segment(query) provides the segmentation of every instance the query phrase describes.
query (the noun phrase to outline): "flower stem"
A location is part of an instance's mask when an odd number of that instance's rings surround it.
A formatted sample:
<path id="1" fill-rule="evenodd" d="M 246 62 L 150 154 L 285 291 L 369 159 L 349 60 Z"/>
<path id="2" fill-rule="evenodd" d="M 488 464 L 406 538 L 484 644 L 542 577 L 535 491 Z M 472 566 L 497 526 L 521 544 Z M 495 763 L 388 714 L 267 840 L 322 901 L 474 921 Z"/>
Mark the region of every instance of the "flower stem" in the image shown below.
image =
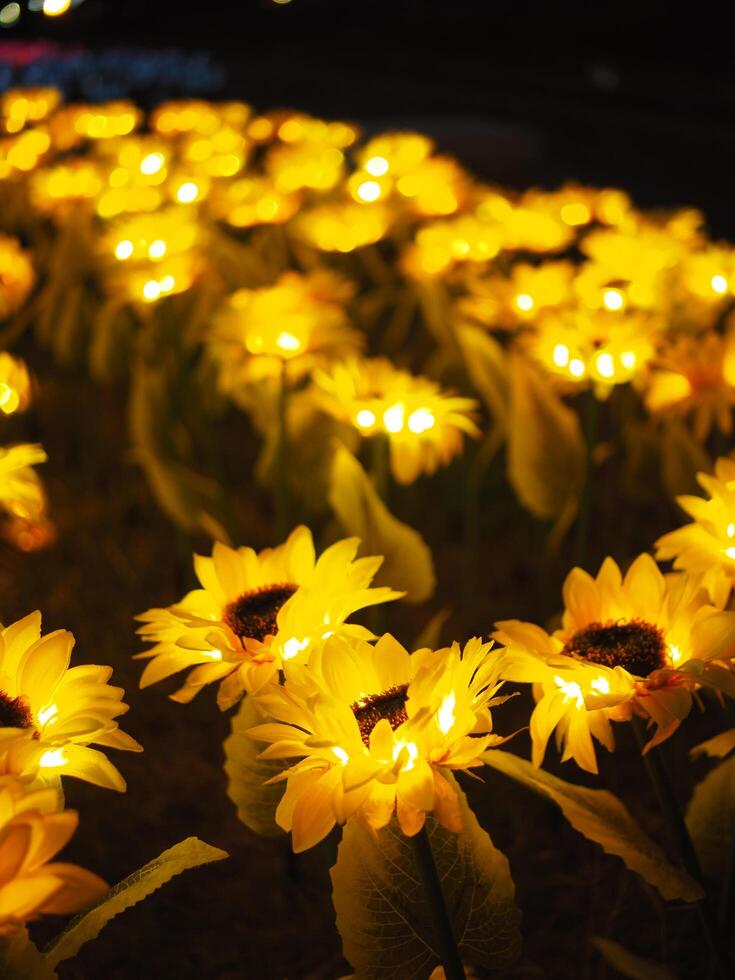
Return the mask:
<path id="1" fill-rule="evenodd" d="M 683 816 L 658 750 L 654 748 L 642 756 L 652 787 L 673 834 L 683 863 L 689 875 L 699 883 L 703 890 L 703 897 L 696 904 L 701 924 L 706 935 L 720 976 L 725 980 L 735 975 L 727 945 L 718 927 L 716 911 L 707 890 L 697 855 Z M 642 752 L 647 740 L 644 721 L 635 715 L 631 718 L 635 736 Z"/>
<path id="2" fill-rule="evenodd" d="M 434 937 L 447 980 L 467 980 L 458 949 L 445 899 L 427 831 L 425 825 L 417 834 L 410 838 L 423 887 L 431 915 Z"/>
<path id="3" fill-rule="evenodd" d="M 583 568 L 587 564 L 592 498 L 593 457 L 597 438 L 599 403 L 594 391 L 590 389 L 584 396 L 582 415 L 585 445 L 585 453 L 583 483 L 577 522 L 576 551 L 576 564 Z"/>
<path id="4" fill-rule="evenodd" d="M 388 437 L 378 434 L 371 439 L 371 459 L 370 474 L 376 491 L 383 503 L 388 504 L 389 473 L 389 457 L 390 449 Z"/>
<path id="5" fill-rule="evenodd" d="M 288 447 L 287 414 L 288 389 L 287 362 L 284 358 L 282 362 L 278 400 L 278 425 L 275 467 L 275 524 L 276 538 L 278 543 L 282 542 L 287 536 L 289 524 L 289 497 L 287 459 Z"/>

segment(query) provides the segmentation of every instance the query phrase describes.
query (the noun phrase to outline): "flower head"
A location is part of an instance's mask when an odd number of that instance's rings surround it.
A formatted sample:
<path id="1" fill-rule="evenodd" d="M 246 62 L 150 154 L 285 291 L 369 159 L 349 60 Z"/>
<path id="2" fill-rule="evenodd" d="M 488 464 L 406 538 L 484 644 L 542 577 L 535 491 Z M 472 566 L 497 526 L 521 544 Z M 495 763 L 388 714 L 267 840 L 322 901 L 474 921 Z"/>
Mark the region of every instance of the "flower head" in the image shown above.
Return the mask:
<path id="1" fill-rule="evenodd" d="M 334 365 L 330 373 L 324 372 L 317 374 L 316 379 L 325 394 L 324 405 L 333 415 L 353 425 L 365 437 L 380 435 L 389 439 L 392 473 L 398 482 L 405 484 L 413 483 L 422 473 L 431 474 L 462 452 L 463 434 L 478 436 L 478 430 L 471 414 L 478 405 L 473 399 L 455 396 L 443 391 L 433 380 L 396 369 L 387 359 L 354 360 Z"/>
<path id="2" fill-rule="evenodd" d="M 89 746 L 96 744 L 106 748 L 141 750 L 136 741 L 120 730 L 116 719 L 128 709 L 122 701 L 123 690 L 107 684 L 112 668 L 93 665 L 69 666 L 74 639 L 70 632 L 61 629 L 41 637 L 41 614 L 36 612 L 0 630 L 0 771 L 42 780 L 68 774 L 104 787 L 122 791 L 126 788 L 122 776 L 102 752 Z"/>
<path id="3" fill-rule="evenodd" d="M 315 648 L 333 634 L 344 633 L 366 638 L 372 634 L 359 625 L 345 622 L 357 610 L 401 597 L 388 587 L 369 587 L 382 562 L 382 557 L 356 558 L 359 542 L 356 538 L 340 540 L 316 558 L 311 532 L 304 525 L 295 529 L 283 545 L 258 552 L 246 547 L 234 549 L 217 542 L 210 557 L 195 556 L 194 567 L 202 587 L 187 594 L 180 602 L 165 609 L 153 609 L 138 617 L 144 624 L 138 632 L 155 646 L 138 657 L 151 659 L 141 678 L 142 688 L 182 670 L 194 667 L 182 688 L 172 696 L 179 702 L 189 702 L 206 684 L 222 681 L 218 701 L 223 709 L 235 703 L 245 690 L 258 691 L 287 661 L 305 662 Z"/>
<path id="4" fill-rule="evenodd" d="M 24 361 L 11 355 L 3 350 L 0 354 L 0 412 L 6 415 L 24 411 L 30 402 L 31 390 L 31 385 L 29 373 Z"/>
<path id="5" fill-rule="evenodd" d="M 26 299 L 34 285 L 35 279 L 35 273 L 27 252 L 22 249 L 16 239 L 0 234 L 0 319 L 7 317 L 16 311 Z"/>
<path id="6" fill-rule="evenodd" d="M 374 645 L 345 637 L 332 637 L 310 660 L 308 666 L 285 665 L 285 685 L 271 685 L 258 698 L 259 705 L 272 720 L 250 730 L 250 736 L 270 743 L 262 758 L 301 758 L 281 775 L 288 784 L 275 818 L 281 827 L 292 832 L 294 851 L 302 851 L 316 844 L 337 824 L 357 815 L 375 829 L 387 825 L 395 811 L 403 832 L 410 836 L 420 831 L 429 810 L 450 830 L 462 830 L 456 797 L 443 771 L 480 766 L 483 751 L 503 740 L 492 733 L 490 707 L 498 702 L 498 660 L 490 645 L 474 638 L 464 646 L 434 651 L 427 649 L 410 654 L 387 633 Z"/>
<path id="7" fill-rule="evenodd" d="M 565 760 L 572 758 L 585 770 L 598 771 L 592 735 L 610 750 L 615 744 L 610 721 L 629 721 L 634 713 L 657 727 L 649 747 L 669 737 L 691 710 L 693 693 L 703 686 L 735 695 L 735 684 L 728 662 L 735 653 L 735 613 L 725 612 L 709 604 L 706 594 L 695 581 L 679 575 L 666 580 L 651 557 L 645 554 L 635 560 L 624 577 L 614 560 L 606 558 L 595 579 L 578 567 L 567 576 L 563 590 L 565 607 L 561 628 L 550 635 L 538 626 L 514 620 L 500 622 L 493 636 L 507 647 L 501 674 L 506 679 L 534 684 L 537 703 L 530 722 L 534 764 L 541 765 L 550 733 L 555 732 Z"/>
<path id="8" fill-rule="evenodd" d="M 39 478 L 32 466 L 45 461 L 47 457 L 41 446 L 36 444 L 19 444 L 8 447 L 0 447 L 0 504 L 13 515 L 34 522 L 39 521 L 45 508 L 45 495 Z"/>

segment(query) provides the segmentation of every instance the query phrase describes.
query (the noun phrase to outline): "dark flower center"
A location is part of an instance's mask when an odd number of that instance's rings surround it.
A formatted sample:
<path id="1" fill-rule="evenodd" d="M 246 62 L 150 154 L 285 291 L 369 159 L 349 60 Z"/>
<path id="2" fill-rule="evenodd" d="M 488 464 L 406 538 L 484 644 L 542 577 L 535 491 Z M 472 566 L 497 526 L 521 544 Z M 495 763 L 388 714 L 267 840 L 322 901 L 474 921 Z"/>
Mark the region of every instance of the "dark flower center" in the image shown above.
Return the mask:
<path id="1" fill-rule="evenodd" d="M 267 636 L 276 634 L 277 630 L 276 620 L 279 611 L 286 602 L 297 590 L 299 586 L 289 583 L 282 583 L 274 585 L 266 586 L 245 593 L 226 606 L 223 618 L 226 623 L 240 639 L 254 639 L 262 642 Z"/>
<path id="2" fill-rule="evenodd" d="M 0 691 L 0 728 L 29 728 L 33 727 L 33 721 L 31 712 L 25 700 L 22 696 L 16 698 L 12 698 L 4 692 Z"/>
<path id="3" fill-rule="evenodd" d="M 394 730 L 407 720 L 406 706 L 408 685 L 399 685 L 377 695 L 370 695 L 351 705 L 364 744 L 369 747 L 370 734 L 377 723 L 383 719 L 387 719 Z"/>
<path id="4" fill-rule="evenodd" d="M 564 647 L 562 653 L 590 662 L 610 667 L 620 666 L 636 676 L 647 677 L 650 673 L 667 665 L 666 646 L 663 634 L 659 628 L 640 619 L 634 619 L 626 623 L 611 621 L 604 623 L 592 623 L 575 633 Z"/>

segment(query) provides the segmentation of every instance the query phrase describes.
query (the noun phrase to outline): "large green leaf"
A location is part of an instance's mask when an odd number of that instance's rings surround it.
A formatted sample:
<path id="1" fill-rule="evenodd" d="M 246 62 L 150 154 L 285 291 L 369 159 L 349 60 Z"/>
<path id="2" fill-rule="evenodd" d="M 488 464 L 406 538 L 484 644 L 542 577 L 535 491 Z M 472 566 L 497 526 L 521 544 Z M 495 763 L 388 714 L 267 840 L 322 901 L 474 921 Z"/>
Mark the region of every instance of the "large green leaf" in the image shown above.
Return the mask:
<path id="1" fill-rule="evenodd" d="M 0 936 L 0 980 L 54 980 L 58 976 L 48 963 L 46 956 L 40 952 L 31 940 L 26 929 L 22 928 L 8 936 Z"/>
<path id="2" fill-rule="evenodd" d="M 436 581 L 431 551 L 419 533 L 393 516 L 378 495 L 371 481 L 356 458 L 344 447 L 340 445 L 334 456 L 329 501 L 345 531 L 361 539 L 361 553 L 367 555 L 384 555 L 384 561 L 375 580 L 375 584 L 386 585 L 406 593 L 406 601 L 418 603 L 428 599 L 434 591 Z"/>
<path id="3" fill-rule="evenodd" d="M 639 957 L 618 943 L 606 938 L 594 938 L 592 942 L 600 952 L 606 962 L 622 975 L 633 980 L 675 980 L 674 975 L 663 965 L 653 961 Z"/>
<path id="4" fill-rule="evenodd" d="M 723 758 L 728 755 L 735 749 L 735 728 L 731 728 L 693 747 L 690 751 L 690 755 L 694 758 L 698 756 L 703 755 L 714 758 Z"/>
<path id="5" fill-rule="evenodd" d="M 236 806 L 239 819 L 250 829 L 263 836 L 278 836 L 284 832 L 275 822 L 275 812 L 285 789 L 285 781 L 264 786 L 266 781 L 279 773 L 289 764 L 289 760 L 262 760 L 257 758 L 264 746 L 247 735 L 247 731 L 263 721 L 251 697 L 245 697 L 241 703 L 239 710 L 232 720 L 232 734 L 224 741 L 225 771 L 228 777 L 227 794 Z"/>
<path id="6" fill-rule="evenodd" d="M 203 842 L 196 838 L 190 837 L 168 849 L 156 858 L 118 884 L 92 908 L 76 917 L 46 951 L 47 960 L 51 967 L 76 955 L 83 945 L 96 938 L 104 926 L 120 913 L 140 902 L 178 874 L 201 865 L 224 859 L 228 856 L 226 852 Z"/>
<path id="7" fill-rule="evenodd" d="M 702 887 L 682 869 L 670 863 L 661 848 L 643 832 L 622 802 L 609 791 L 581 787 L 567 782 L 510 753 L 493 749 L 483 756 L 485 763 L 551 800 L 560 807 L 565 817 L 576 830 L 602 847 L 607 853 L 620 857 L 629 869 L 639 874 L 668 900 L 697 901 L 702 895 Z"/>
<path id="8" fill-rule="evenodd" d="M 333 898 L 344 954 L 360 980 L 416 980 L 427 977 L 440 961 L 435 949 L 430 916 L 417 870 L 412 842 L 401 833 L 395 821 L 389 827 L 374 834 L 357 819 L 347 823 L 332 872 Z M 426 823 L 447 906 L 451 913 L 462 961 L 483 969 L 506 969 L 520 953 L 520 914 L 514 902 L 515 889 L 506 857 L 496 849 L 487 833 L 480 826 L 457 786 L 466 830 L 458 835 L 441 827 L 432 817 Z"/>
<path id="9" fill-rule="evenodd" d="M 686 821 L 704 874 L 713 879 L 721 878 L 729 872 L 735 861 L 735 756 L 714 767 L 695 788 L 687 810 Z"/>

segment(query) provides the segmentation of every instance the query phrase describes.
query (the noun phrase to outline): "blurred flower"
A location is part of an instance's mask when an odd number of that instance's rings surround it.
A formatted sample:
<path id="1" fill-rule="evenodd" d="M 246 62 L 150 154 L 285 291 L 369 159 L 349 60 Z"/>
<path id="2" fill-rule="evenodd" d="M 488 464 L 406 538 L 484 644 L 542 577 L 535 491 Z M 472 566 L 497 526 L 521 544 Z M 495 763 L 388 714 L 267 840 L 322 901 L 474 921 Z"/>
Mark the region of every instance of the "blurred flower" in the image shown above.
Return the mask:
<path id="1" fill-rule="evenodd" d="M 0 351 L 0 411 L 6 415 L 24 411 L 29 406 L 31 395 L 31 385 L 29 373 L 24 361 L 14 357 L 6 351 Z"/>
<path id="2" fill-rule="evenodd" d="M 278 190 L 286 194 L 305 189 L 324 191 L 332 189 L 338 184 L 344 174 L 344 153 L 336 147 L 319 142 L 306 142 L 290 144 L 277 144 L 268 150 L 265 160 L 266 173 L 271 176 Z"/>
<path id="3" fill-rule="evenodd" d="M 105 179 L 99 163 L 93 160 L 81 159 L 69 159 L 68 161 L 40 169 L 34 174 L 30 186 L 33 205 L 44 213 L 52 213 L 65 208 L 71 203 L 76 204 L 82 202 L 95 200 L 103 188 Z"/>
<path id="4" fill-rule="evenodd" d="M 212 103 L 202 100 L 180 100 L 164 102 L 153 110 L 149 118 L 149 124 L 151 129 L 167 137 L 174 137 L 186 134 L 195 133 L 204 136 L 211 136 L 223 125 L 241 129 L 246 125 L 252 114 L 252 108 L 243 102 Z"/>
<path id="5" fill-rule="evenodd" d="M 106 788 L 125 791 L 125 781 L 103 753 L 90 747 L 91 742 L 109 748 L 142 751 L 137 742 L 119 729 L 116 718 L 128 710 L 122 699 L 124 690 L 107 685 L 112 668 L 93 665 L 69 666 L 75 637 L 67 630 L 58 630 L 41 637 L 41 612 L 35 612 L 0 631 L 0 722 L 3 732 L 0 754 L 1 771 L 39 779 L 70 775 Z"/>
<path id="6" fill-rule="evenodd" d="M 454 265 L 463 263 L 484 264 L 497 255 L 503 246 L 504 240 L 502 229 L 496 224 L 488 224 L 472 215 L 466 214 L 454 219 L 428 223 L 417 230 L 414 243 L 404 250 L 401 261 L 404 271 L 412 278 L 430 278 L 441 275 Z"/>
<path id="7" fill-rule="evenodd" d="M 68 915 L 78 911 L 101 897 L 109 888 L 98 876 L 78 866 L 51 860 L 69 841 L 78 826 L 78 814 L 68 809 L 57 813 L 58 797 L 54 789 L 26 792 L 18 782 L 0 786 L 0 935 L 7 935 L 22 927 L 27 922 L 45 914 Z"/>
<path id="8" fill-rule="evenodd" d="M 85 140 L 102 141 L 127 136 L 135 130 L 142 120 L 142 112 L 131 102 L 122 100 L 94 105 L 72 105 L 59 109 L 50 120 L 49 129 L 55 148 L 64 151 L 74 148 Z"/>
<path id="9" fill-rule="evenodd" d="M 36 444 L 19 444 L 0 448 L 0 505 L 16 516 L 35 522 L 41 520 L 45 507 L 45 495 L 39 477 L 31 467 L 45 461 L 47 457 L 41 446 Z"/>
<path id="10" fill-rule="evenodd" d="M 21 248 L 18 242 L 15 238 L 0 234 L 0 319 L 8 317 L 20 307 L 30 293 L 35 281 L 35 273 L 30 259 L 27 252 Z"/>
<path id="11" fill-rule="evenodd" d="M 137 658 L 151 658 L 140 680 L 143 688 L 182 670 L 193 667 L 183 687 L 171 697 L 186 704 L 207 684 L 221 680 L 218 702 L 223 710 L 235 703 L 245 690 L 256 691 L 271 680 L 286 661 L 303 662 L 329 635 L 344 633 L 360 637 L 371 636 L 365 628 L 345 621 L 360 609 L 398 598 L 400 594 L 386 587 L 369 588 L 383 557 L 356 558 L 359 542 L 355 537 L 337 542 L 316 559 L 311 532 L 304 525 L 295 529 L 283 545 L 257 553 L 246 546 L 235 550 L 217 542 L 211 558 L 195 555 L 194 567 L 202 588 L 190 592 L 178 603 L 164 609 L 153 609 L 137 617 L 143 624 L 138 633 L 154 647 Z"/>
<path id="12" fill-rule="evenodd" d="M 36 126 L 25 130 L 14 136 L 10 136 L 0 140 L 0 180 L 10 178 L 33 171 L 45 156 L 51 147 L 51 140 L 47 129 L 42 126 Z"/>
<path id="13" fill-rule="evenodd" d="M 386 235 L 391 219 L 389 209 L 379 204 L 367 207 L 346 201 L 315 206 L 299 214 L 292 226 L 297 234 L 310 244 L 324 251 L 333 251 L 346 253 L 358 248 L 380 241 Z"/>
<path id="14" fill-rule="evenodd" d="M 0 115 L 3 121 L 3 128 L 6 133 L 11 134 L 17 133 L 24 129 L 27 125 L 39 122 L 47 117 L 59 104 L 62 97 L 60 92 L 55 88 L 33 88 L 11 89 L 4 92 L 0 100 Z"/>
<path id="15" fill-rule="evenodd" d="M 667 739 L 690 713 L 694 692 L 703 686 L 735 696 L 735 680 L 729 666 L 721 661 L 735 656 L 735 614 L 713 607 L 696 581 L 681 575 L 665 579 L 651 557 L 644 553 L 634 561 L 623 578 L 614 560 L 606 558 L 595 579 L 577 567 L 566 578 L 563 589 L 565 608 L 561 628 L 551 635 L 536 625 L 515 620 L 499 622 L 493 637 L 507 647 L 501 674 L 504 679 L 533 684 L 537 703 L 530 722 L 534 765 L 541 765 L 549 737 L 555 730 L 563 761 L 573 758 L 586 771 L 598 772 L 592 735 L 610 751 L 615 747 L 611 721 L 629 721 L 634 713 L 657 727 L 647 749 Z"/>
<path id="16" fill-rule="evenodd" d="M 468 295 L 459 301 L 458 308 L 464 315 L 492 328 L 512 328 L 535 320 L 540 310 L 565 306 L 571 300 L 574 266 L 569 261 L 550 261 L 538 266 L 520 262 L 513 266 L 508 277 L 495 276 L 469 279 L 467 283 Z"/>
<path id="17" fill-rule="evenodd" d="M 389 360 L 380 358 L 363 360 L 354 359 L 333 366 L 329 371 L 316 372 L 315 379 L 324 393 L 323 405 L 328 412 L 354 426 L 363 437 L 383 436 L 389 439 L 391 471 L 398 483 L 411 484 L 423 473 L 432 474 L 462 452 L 464 434 L 476 437 L 480 433 L 471 415 L 479 407 L 473 399 L 455 396 L 443 391 L 433 380 L 396 369 Z"/>
<path id="18" fill-rule="evenodd" d="M 735 577 L 735 461 L 723 457 L 716 460 L 714 474 L 699 473 L 696 477 L 709 499 L 687 494 L 677 497 L 677 503 L 694 521 L 660 537 L 656 543 L 656 557 L 662 561 L 674 560 L 674 566 L 699 579 L 715 604 L 722 607 L 727 603 Z"/>
<path id="19" fill-rule="evenodd" d="M 215 189 L 208 206 L 213 215 L 225 221 L 234 228 L 246 228 L 263 224 L 281 224 L 293 216 L 299 208 L 301 198 L 299 192 L 285 192 L 277 188 L 273 179 L 265 176 L 248 175 L 235 180 L 219 184 Z"/>
<path id="20" fill-rule="evenodd" d="M 210 348 L 219 367 L 222 389 L 230 392 L 246 381 L 280 374 L 284 362 L 294 362 L 295 373 L 304 373 L 316 360 L 345 355 L 361 345 L 362 337 L 349 327 L 345 306 L 355 287 L 334 273 L 324 270 L 306 276 L 295 272 L 284 273 L 272 286 L 255 289 L 241 289 L 232 294 L 214 322 L 209 338 Z"/>
<path id="21" fill-rule="evenodd" d="M 427 812 L 432 812 L 444 827 L 459 833 L 463 828 L 456 795 L 445 774 L 448 769 L 464 770 L 482 765 L 481 754 L 504 739 L 492 733 L 491 707 L 504 699 L 494 697 L 499 687 L 496 655 L 489 644 L 473 638 L 461 650 L 458 644 L 436 651 L 425 649 L 410 655 L 391 635 L 383 635 L 374 646 L 340 636 L 328 640 L 305 667 L 285 665 L 285 684 L 265 688 L 257 703 L 271 720 L 248 731 L 251 737 L 271 743 L 261 758 L 303 757 L 277 779 L 287 779 L 287 788 L 275 816 L 279 826 L 291 832 L 294 851 L 301 852 L 319 843 L 336 824 L 357 816 L 376 829 L 386 826 L 395 812 L 403 833 L 414 836 L 423 826 Z"/>

